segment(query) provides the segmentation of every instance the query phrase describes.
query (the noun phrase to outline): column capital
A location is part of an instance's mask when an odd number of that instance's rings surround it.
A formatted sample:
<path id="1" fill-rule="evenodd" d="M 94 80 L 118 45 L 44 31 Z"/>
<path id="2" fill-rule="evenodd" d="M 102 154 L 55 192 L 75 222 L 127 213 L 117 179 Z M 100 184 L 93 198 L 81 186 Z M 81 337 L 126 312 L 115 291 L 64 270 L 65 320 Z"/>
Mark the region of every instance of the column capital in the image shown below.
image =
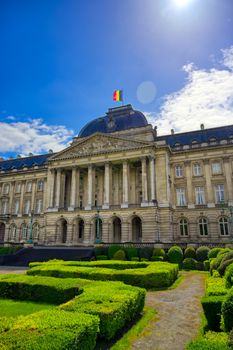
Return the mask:
<path id="1" fill-rule="evenodd" d="M 155 161 L 156 157 L 153 155 L 149 155 L 149 159 L 150 161 L 153 160 Z"/>

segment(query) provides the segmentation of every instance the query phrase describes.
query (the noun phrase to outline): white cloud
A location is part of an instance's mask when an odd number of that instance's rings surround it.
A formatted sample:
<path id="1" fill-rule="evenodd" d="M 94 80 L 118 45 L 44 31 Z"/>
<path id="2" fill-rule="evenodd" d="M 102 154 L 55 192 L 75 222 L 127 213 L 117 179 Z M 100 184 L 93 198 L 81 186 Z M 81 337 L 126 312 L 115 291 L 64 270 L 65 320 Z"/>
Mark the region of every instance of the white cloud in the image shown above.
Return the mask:
<path id="1" fill-rule="evenodd" d="M 182 68 L 187 74 L 187 80 L 185 85 L 181 90 L 166 96 L 158 114 L 154 113 L 145 113 L 149 121 L 154 125 L 158 126 L 158 135 L 169 134 L 171 128 L 177 132 L 181 132 L 199 129 L 201 123 L 204 123 L 206 128 L 225 125 L 229 124 L 233 124 L 233 45 L 230 48 L 222 50 L 223 58 L 222 65 L 222 69 L 198 69 L 191 62 Z"/>
<path id="2" fill-rule="evenodd" d="M 62 125 L 48 125 L 44 123 L 42 119 L 31 119 L 26 122 L 9 122 L 11 123 L 0 122 L 1 137 L 0 148 L 0 153 L 11 152 L 26 155 L 30 152 L 36 154 L 46 153 L 49 149 L 53 149 L 53 151 L 58 151 L 62 149 L 67 146 L 71 139 L 73 135 L 73 131 L 68 129 Z"/>

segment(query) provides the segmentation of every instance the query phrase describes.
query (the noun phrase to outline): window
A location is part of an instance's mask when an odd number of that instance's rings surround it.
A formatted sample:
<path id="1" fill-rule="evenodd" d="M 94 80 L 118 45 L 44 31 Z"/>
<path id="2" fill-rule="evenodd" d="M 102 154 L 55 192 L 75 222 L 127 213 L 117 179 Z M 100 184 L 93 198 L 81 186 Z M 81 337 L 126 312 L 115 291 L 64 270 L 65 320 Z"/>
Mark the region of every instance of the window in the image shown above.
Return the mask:
<path id="1" fill-rule="evenodd" d="M 28 181 L 30 182 L 27 182 L 26 191 L 28 192 L 32 192 L 32 181 Z"/>
<path id="2" fill-rule="evenodd" d="M 199 230 L 200 236 L 207 236 L 208 234 L 208 225 L 207 220 L 206 218 L 202 218 L 200 219 L 199 220 Z"/>
<path id="3" fill-rule="evenodd" d="M 229 234 L 229 230 L 228 219 L 225 217 L 221 217 L 219 220 L 219 224 L 220 232 L 221 236 L 228 236 Z"/>
<path id="4" fill-rule="evenodd" d="M 224 185 L 220 184 L 221 185 L 216 185 L 215 188 L 215 195 L 216 203 L 219 204 L 223 203 L 224 201 Z"/>
<path id="5" fill-rule="evenodd" d="M 28 215 L 30 211 L 30 208 L 31 204 L 30 200 L 26 200 L 24 208 L 24 214 Z"/>
<path id="6" fill-rule="evenodd" d="M 175 176 L 178 177 L 182 177 L 183 175 L 183 167 L 180 165 L 176 165 L 175 168 Z"/>
<path id="7" fill-rule="evenodd" d="M 180 235 L 183 236 L 188 236 L 188 223 L 187 219 L 181 219 L 179 222 Z"/>
<path id="8" fill-rule="evenodd" d="M 216 174 L 220 174 L 222 173 L 221 164 L 220 162 L 215 162 L 213 163 L 212 164 L 212 173 L 216 175 Z"/>
<path id="9" fill-rule="evenodd" d="M 4 184 L 3 191 L 4 196 L 5 195 L 9 193 L 9 184 Z"/>
<path id="10" fill-rule="evenodd" d="M 37 183 L 37 191 L 43 191 L 44 185 L 44 181 L 43 180 L 39 180 Z"/>
<path id="11" fill-rule="evenodd" d="M 40 214 L 42 212 L 43 206 L 43 200 L 41 199 L 37 199 L 36 204 L 36 211 L 35 209 L 36 214 Z"/>
<path id="12" fill-rule="evenodd" d="M 193 166 L 193 170 L 194 176 L 201 176 L 202 175 L 202 171 L 201 166 L 199 163 L 195 163 Z"/>
<path id="13" fill-rule="evenodd" d="M 180 206 L 184 206 L 186 205 L 185 190 L 184 188 L 178 188 L 176 189 L 177 199 L 177 205 Z"/>
<path id="14" fill-rule="evenodd" d="M 195 187 L 195 191 L 196 205 L 204 205 L 205 203 L 205 196 L 204 187 Z"/>
<path id="15" fill-rule="evenodd" d="M 2 213 L 3 215 L 8 214 L 8 201 L 6 200 L 2 202 Z"/>
<path id="16" fill-rule="evenodd" d="M 23 240 L 27 240 L 27 238 L 28 228 L 26 224 L 23 224 L 22 229 L 23 236 Z"/>
<path id="17" fill-rule="evenodd" d="M 21 191 L 21 183 L 19 182 L 17 182 L 15 186 L 15 193 L 20 193 Z"/>
<path id="18" fill-rule="evenodd" d="M 20 201 L 18 200 L 16 200 L 14 204 L 14 215 L 17 215 L 19 212 L 19 207 Z"/>

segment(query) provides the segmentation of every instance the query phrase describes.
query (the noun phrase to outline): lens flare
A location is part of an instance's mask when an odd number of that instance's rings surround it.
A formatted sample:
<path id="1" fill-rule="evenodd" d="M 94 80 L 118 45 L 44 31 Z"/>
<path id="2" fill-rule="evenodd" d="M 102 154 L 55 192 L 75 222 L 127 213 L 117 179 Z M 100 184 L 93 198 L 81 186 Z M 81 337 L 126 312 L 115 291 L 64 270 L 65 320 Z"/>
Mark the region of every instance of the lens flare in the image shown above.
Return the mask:
<path id="1" fill-rule="evenodd" d="M 175 4 L 180 7 L 182 7 L 188 5 L 188 2 L 189 4 L 191 0 L 174 0 Z"/>

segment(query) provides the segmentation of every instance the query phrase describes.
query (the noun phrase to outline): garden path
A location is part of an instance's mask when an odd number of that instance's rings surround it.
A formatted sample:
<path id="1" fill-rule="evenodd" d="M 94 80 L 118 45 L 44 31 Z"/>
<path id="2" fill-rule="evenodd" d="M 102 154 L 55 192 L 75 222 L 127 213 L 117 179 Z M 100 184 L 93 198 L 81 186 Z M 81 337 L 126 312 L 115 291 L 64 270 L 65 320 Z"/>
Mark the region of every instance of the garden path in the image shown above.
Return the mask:
<path id="1" fill-rule="evenodd" d="M 27 267 L 23 267 L 7 266 L 0 266 L 0 274 L 8 274 L 12 273 L 16 274 L 14 273 L 24 274 L 28 268 Z"/>
<path id="2" fill-rule="evenodd" d="M 181 350 L 185 349 L 185 345 L 198 334 L 198 329 L 201 323 L 201 316 L 202 310 L 201 308 L 200 297 L 204 295 L 205 280 L 206 276 L 204 273 L 190 272 L 181 272 L 184 278 L 182 282 L 174 289 L 163 291 L 148 292 L 146 299 L 146 306 L 156 309 L 157 313 L 156 317 L 147 325 L 142 334 L 132 345 L 131 350 Z"/>

